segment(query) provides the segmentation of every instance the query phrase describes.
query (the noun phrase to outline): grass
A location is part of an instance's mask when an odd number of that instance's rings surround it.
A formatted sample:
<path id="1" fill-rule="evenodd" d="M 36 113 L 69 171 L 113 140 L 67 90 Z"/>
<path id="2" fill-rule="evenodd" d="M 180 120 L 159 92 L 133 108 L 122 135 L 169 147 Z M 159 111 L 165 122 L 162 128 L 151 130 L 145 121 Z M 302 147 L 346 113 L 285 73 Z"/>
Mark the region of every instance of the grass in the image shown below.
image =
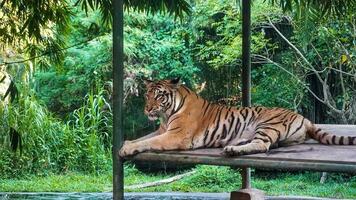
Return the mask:
<path id="1" fill-rule="evenodd" d="M 29 176 L 25 178 L 21 179 L 14 179 L 0 180 L 0 191 L 5 192 L 72 192 L 76 191 L 89 192 L 99 192 L 104 191 L 109 185 L 110 175 L 106 174 L 98 176 L 94 175 L 88 175 L 77 173 L 70 173 L 63 175 L 51 175 L 43 177 Z"/>
<path id="2" fill-rule="evenodd" d="M 345 198 L 356 199 L 356 177 L 348 174 L 339 174 L 329 173 L 325 183 L 320 185 L 320 173 L 314 172 L 293 172 L 263 171 L 253 171 L 253 186 L 264 191 L 269 195 L 294 195 L 311 196 L 335 198 Z M 107 172 L 99 175 L 88 175 L 81 173 L 69 173 L 61 175 L 51 175 L 43 177 L 31 176 L 19 179 L 14 179 L 0 180 L 0 191 L 5 192 L 103 192 L 111 191 L 111 183 L 112 177 L 111 172 Z M 136 190 L 130 190 L 130 192 L 150 192 L 154 191 L 159 192 L 177 191 L 188 192 L 227 192 L 235 190 L 240 187 L 240 176 L 239 172 L 228 167 L 208 166 L 201 165 L 196 167 L 196 173 L 173 183 L 160 186 L 147 188 Z M 155 181 L 173 176 L 176 173 L 144 173 L 139 171 L 130 164 L 125 167 L 125 185 L 130 185 L 147 182 Z"/>

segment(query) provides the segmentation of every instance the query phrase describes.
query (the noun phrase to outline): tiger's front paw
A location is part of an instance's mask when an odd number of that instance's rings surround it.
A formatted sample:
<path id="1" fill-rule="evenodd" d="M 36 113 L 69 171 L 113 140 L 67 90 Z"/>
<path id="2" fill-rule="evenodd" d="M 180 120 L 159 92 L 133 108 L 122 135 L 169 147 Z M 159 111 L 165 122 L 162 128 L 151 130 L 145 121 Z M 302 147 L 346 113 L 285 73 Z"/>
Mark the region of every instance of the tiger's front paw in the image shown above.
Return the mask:
<path id="1" fill-rule="evenodd" d="M 130 141 L 125 141 L 122 147 L 119 152 L 119 156 L 121 157 L 125 157 L 133 155 L 139 153 L 139 151 L 135 145 Z"/>
<path id="2" fill-rule="evenodd" d="M 125 140 L 123 146 L 128 145 L 133 143 L 133 142 L 129 140 Z"/>
<path id="3" fill-rule="evenodd" d="M 222 154 L 229 156 L 235 156 L 242 155 L 244 154 L 242 150 L 239 146 L 225 146 L 223 149 Z"/>

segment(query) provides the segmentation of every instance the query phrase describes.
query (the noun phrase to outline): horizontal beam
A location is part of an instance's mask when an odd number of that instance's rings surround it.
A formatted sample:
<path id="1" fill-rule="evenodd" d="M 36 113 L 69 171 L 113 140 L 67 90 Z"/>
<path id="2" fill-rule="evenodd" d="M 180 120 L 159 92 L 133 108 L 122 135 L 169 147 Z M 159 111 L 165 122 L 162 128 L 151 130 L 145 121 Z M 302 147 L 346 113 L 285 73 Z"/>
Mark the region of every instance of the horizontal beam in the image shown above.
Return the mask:
<path id="1" fill-rule="evenodd" d="M 345 163 L 319 162 L 294 161 L 288 160 L 263 160 L 244 157 L 236 157 L 232 158 L 222 157 L 207 156 L 201 155 L 198 156 L 182 154 L 162 153 L 147 152 L 145 153 L 141 153 L 135 156 L 130 158 L 130 160 L 151 161 L 162 161 L 175 163 L 194 164 L 221 165 L 221 166 L 246 167 L 269 169 L 297 170 L 306 170 L 328 172 L 335 172 L 356 173 L 356 163 Z"/>

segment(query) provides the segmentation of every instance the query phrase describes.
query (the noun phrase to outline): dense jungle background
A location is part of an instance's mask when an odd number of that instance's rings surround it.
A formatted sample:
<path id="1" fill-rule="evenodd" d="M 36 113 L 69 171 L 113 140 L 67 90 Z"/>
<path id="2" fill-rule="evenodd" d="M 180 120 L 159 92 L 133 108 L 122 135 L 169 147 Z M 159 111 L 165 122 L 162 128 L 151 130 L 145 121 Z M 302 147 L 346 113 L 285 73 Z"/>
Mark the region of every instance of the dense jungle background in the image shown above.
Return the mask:
<path id="1" fill-rule="evenodd" d="M 103 20 L 103 10 L 93 8 L 89 1 L 69 1 L 64 5 L 57 2 L 50 6 L 47 13 L 42 13 L 42 22 L 36 27 L 34 19 L 39 13 L 35 6 L 25 8 L 34 14 L 21 14 L 21 1 L 5 1 L 0 2 L 0 76 L 10 75 L 14 83 L 9 86 L 1 82 L 4 92 L 9 89 L 11 100 L 7 101 L 1 96 L 0 113 L 0 178 L 15 178 L 33 174 L 39 176 L 71 172 L 81 172 L 98 174 L 111 171 L 111 148 L 112 126 L 111 102 L 112 88 L 112 40 L 110 20 Z M 336 11 L 320 12 L 302 5 L 290 10 L 270 2 L 254 1 L 252 11 L 252 105 L 285 107 L 297 111 L 317 123 L 356 123 L 356 70 L 355 63 L 356 43 L 355 4 L 349 3 L 341 14 Z M 225 0 L 192 0 L 190 13 L 178 16 L 126 8 L 125 13 L 124 45 L 125 55 L 125 138 L 135 138 L 148 133 L 156 128 L 159 122 L 150 122 L 143 113 L 145 89 L 141 78 L 159 79 L 181 77 L 184 83 L 209 100 L 218 103 L 240 106 L 240 95 L 241 48 L 242 44 L 240 6 L 238 2 Z M 51 15 L 50 8 L 56 14 Z"/>

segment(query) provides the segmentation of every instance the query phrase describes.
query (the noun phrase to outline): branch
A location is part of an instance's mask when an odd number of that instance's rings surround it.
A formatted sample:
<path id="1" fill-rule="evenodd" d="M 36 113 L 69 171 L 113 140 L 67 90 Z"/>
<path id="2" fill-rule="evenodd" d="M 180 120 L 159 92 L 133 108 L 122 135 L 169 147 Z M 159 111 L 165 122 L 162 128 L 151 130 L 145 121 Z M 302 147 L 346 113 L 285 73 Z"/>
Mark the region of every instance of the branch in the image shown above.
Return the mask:
<path id="1" fill-rule="evenodd" d="M 345 100 L 347 97 L 346 89 L 345 88 L 343 74 L 341 73 L 339 73 L 341 84 L 342 95 L 343 97 L 342 110 L 345 110 L 346 106 L 346 100 Z M 340 62 L 339 67 L 339 69 L 342 70 L 342 65 Z"/>
<path id="2" fill-rule="evenodd" d="M 297 52 L 297 53 L 310 68 L 314 73 L 322 84 L 323 86 L 323 92 L 324 100 L 320 101 L 322 99 L 318 98 L 317 97 L 318 100 L 326 105 L 333 111 L 339 114 L 343 114 L 344 113 L 340 110 L 335 107 L 337 106 L 331 105 L 329 98 L 330 91 L 327 91 L 327 85 L 326 81 L 324 81 L 318 72 L 314 67 L 304 56 L 295 45 L 294 45 L 277 29 L 272 22 L 268 16 L 265 17 L 269 20 L 269 24 L 278 34 L 289 46 Z M 311 92 L 311 91 L 308 86 L 308 91 Z M 316 95 L 312 95 L 315 97 L 316 97 Z"/>
<path id="3" fill-rule="evenodd" d="M 325 101 L 319 98 L 308 86 L 295 75 L 291 72 L 286 69 L 279 64 L 264 56 L 260 55 L 253 54 L 251 55 L 257 58 L 261 58 L 267 61 L 267 64 L 268 63 L 272 64 L 278 67 L 290 75 L 298 81 L 298 83 L 302 84 L 305 88 L 306 89 L 319 101 L 320 101 L 320 102 L 325 104 Z M 256 63 L 266 63 L 266 62 L 253 62 Z"/>
<path id="4" fill-rule="evenodd" d="M 356 73 L 354 74 L 349 73 L 344 71 L 341 69 L 334 68 L 331 66 L 329 66 L 329 69 L 336 71 L 340 73 L 354 77 L 356 77 Z M 323 60 L 319 53 L 315 47 L 311 42 L 310 44 L 311 46 L 317 54 L 320 60 Z M 317 71 L 320 73 L 321 73 L 325 71 L 327 69 L 325 68 L 322 70 Z M 344 51 L 348 53 L 346 49 L 342 46 L 342 47 L 346 50 Z M 350 58 L 347 59 L 351 59 L 351 57 L 349 56 Z"/>
<path id="5" fill-rule="evenodd" d="M 325 99 L 324 100 L 318 97 L 308 86 L 295 75 L 291 72 L 286 69 L 279 64 L 264 56 L 260 55 L 253 54 L 251 55 L 257 58 L 261 58 L 269 62 L 266 62 L 272 64 L 273 64 L 281 69 L 290 75 L 298 81 L 298 83 L 302 84 L 303 87 L 307 89 L 309 93 L 317 99 L 317 100 L 326 105 L 333 111 L 336 113 L 341 114 L 343 114 L 343 112 L 332 105 L 331 106 L 330 102 Z M 327 84 L 325 88 L 324 82 L 322 82 L 323 84 L 324 95 L 328 95 L 327 91 L 326 93 L 327 86 Z M 256 63 L 267 63 L 265 62 L 253 62 Z"/>
<path id="6" fill-rule="evenodd" d="M 131 190 L 144 188 L 149 187 L 157 186 L 174 182 L 175 181 L 179 180 L 185 177 L 193 175 L 193 174 L 197 172 L 195 170 L 190 172 L 189 172 L 175 176 L 170 178 L 157 181 L 153 182 L 140 184 L 135 185 L 131 185 L 124 188 L 126 189 L 130 189 Z"/>
<path id="7" fill-rule="evenodd" d="M 316 75 L 320 82 L 324 82 L 323 81 L 321 77 L 315 68 L 311 64 L 304 56 L 297 47 L 290 42 L 274 25 L 268 16 L 265 17 L 269 20 L 269 24 L 278 34 L 289 46 L 297 52 L 297 53 L 310 68 Z"/>

